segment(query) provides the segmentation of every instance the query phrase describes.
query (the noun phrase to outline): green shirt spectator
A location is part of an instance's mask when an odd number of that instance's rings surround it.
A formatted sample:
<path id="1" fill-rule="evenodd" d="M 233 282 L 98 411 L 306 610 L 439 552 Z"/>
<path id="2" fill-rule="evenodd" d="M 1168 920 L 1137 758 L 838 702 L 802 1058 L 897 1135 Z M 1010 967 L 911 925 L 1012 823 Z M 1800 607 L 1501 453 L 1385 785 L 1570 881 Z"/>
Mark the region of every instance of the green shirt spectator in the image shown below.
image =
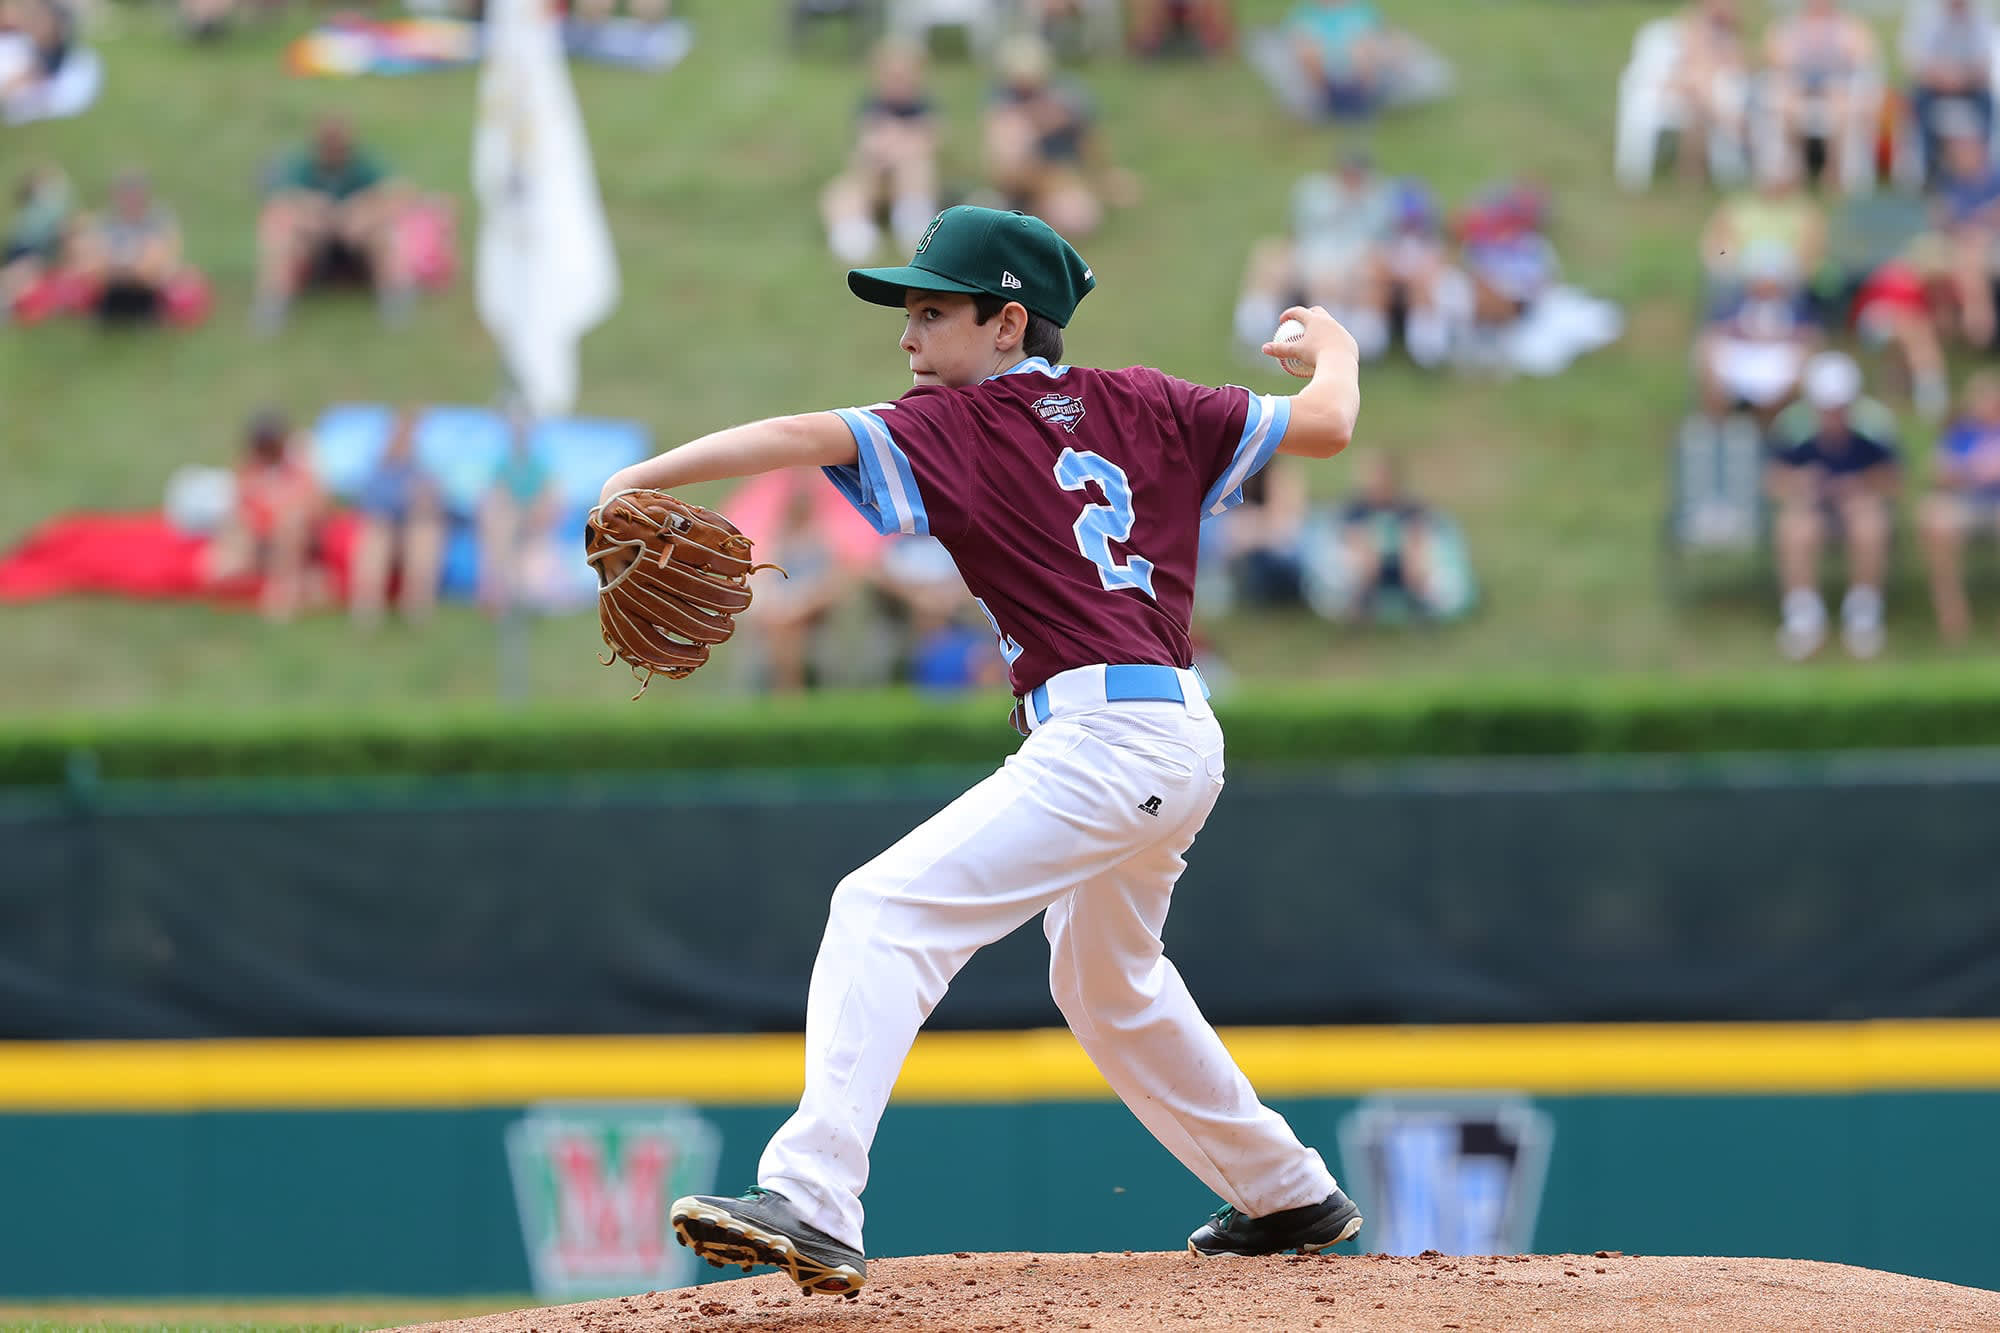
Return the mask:
<path id="1" fill-rule="evenodd" d="M 344 201 L 379 184 L 388 178 L 389 173 L 379 159 L 364 149 L 348 145 L 340 155 L 330 158 L 316 146 L 306 146 L 288 155 L 277 172 L 276 183 L 279 188 L 300 190 L 327 195 L 339 201 Z"/>

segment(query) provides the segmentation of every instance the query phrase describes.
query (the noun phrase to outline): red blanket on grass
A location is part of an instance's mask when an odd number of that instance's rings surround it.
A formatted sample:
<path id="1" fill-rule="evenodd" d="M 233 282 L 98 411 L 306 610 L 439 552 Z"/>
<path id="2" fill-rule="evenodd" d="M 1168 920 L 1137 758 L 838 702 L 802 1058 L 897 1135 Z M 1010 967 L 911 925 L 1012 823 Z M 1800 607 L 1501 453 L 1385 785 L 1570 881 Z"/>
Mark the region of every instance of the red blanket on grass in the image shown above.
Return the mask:
<path id="1" fill-rule="evenodd" d="M 160 512 L 64 515 L 43 524 L 0 558 L 0 603 L 17 603 L 88 594 L 160 600 L 207 599 L 250 603 L 259 592 L 259 581 L 253 577 L 215 586 L 202 582 L 202 559 L 209 538 L 176 530 Z M 316 557 L 338 588 L 344 588 L 356 523 L 349 514 L 330 518 L 320 535 Z"/>

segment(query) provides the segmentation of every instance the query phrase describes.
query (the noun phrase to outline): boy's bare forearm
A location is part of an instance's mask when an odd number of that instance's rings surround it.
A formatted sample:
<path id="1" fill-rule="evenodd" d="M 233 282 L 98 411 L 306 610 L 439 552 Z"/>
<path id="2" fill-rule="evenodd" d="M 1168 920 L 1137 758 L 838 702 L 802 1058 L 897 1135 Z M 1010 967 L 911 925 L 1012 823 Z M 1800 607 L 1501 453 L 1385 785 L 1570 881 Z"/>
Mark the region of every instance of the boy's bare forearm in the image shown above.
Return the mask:
<path id="1" fill-rule="evenodd" d="M 605 496 L 627 489 L 673 490 L 699 483 L 747 476 L 796 466 L 837 466 L 856 462 L 854 439 L 846 424 L 831 411 L 765 419 L 720 431 L 687 443 L 617 472 L 602 487 Z"/>

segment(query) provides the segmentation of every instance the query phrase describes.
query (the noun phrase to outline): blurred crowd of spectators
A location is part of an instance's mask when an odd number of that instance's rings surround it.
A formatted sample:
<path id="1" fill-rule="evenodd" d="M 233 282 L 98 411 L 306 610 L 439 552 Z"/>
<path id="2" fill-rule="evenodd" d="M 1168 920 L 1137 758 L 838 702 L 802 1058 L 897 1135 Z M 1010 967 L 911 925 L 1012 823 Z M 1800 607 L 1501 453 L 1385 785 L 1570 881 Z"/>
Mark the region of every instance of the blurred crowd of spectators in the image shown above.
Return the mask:
<path id="1" fill-rule="evenodd" d="M 202 575 L 217 590 L 238 585 L 256 590 L 263 615 L 280 623 L 302 612 L 344 604 L 357 624 L 373 628 L 391 608 L 413 625 L 429 620 L 437 604 L 447 540 L 455 524 L 468 523 L 477 534 L 477 601 L 490 615 L 547 606 L 560 583 L 567 535 L 557 530 L 562 510 L 552 472 L 532 446 L 532 422 L 520 414 L 510 420 L 509 447 L 467 515 L 453 514 L 436 477 L 419 462 L 415 446 L 421 411 L 408 408 L 397 413 L 385 447 L 374 457 L 346 506 L 337 503 L 315 465 L 312 438 L 275 409 L 265 409 L 248 421 L 239 460 L 231 473 L 219 478 L 197 469 L 184 473 L 180 504 L 170 488 L 169 516 L 183 527 L 210 533 Z M 335 544 L 345 546 L 342 560 L 328 559 Z"/>
<path id="2" fill-rule="evenodd" d="M 283 152 L 270 164 L 256 228 L 257 284 L 250 318 L 259 332 L 276 333 L 300 292 L 346 284 L 372 287 L 386 324 L 401 323 L 419 289 L 447 283 L 456 267 L 455 224 L 447 199 L 419 191 L 396 178 L 381 158 L 356 142 L 351 126 L 338 116 L 318 123 L 308 141 Z M 80 209 L 75 188 L 59 165 L 29 167 L 16 182 L 13 213 L 0 252 L 0 322 L 31 323 L 63 314 L 93 314 L 107 323 L 196 325 L 211 313 L 211 285 L 184 259 L 181 229 L 174 210 L 156 195 L 145 171 L 128 168 L 109 183 L 107 206 L 93 213 Z"/>
<path id="3" fill-rule="evenodd" d="M 891 6 L 889 31 L 872 45 L 850 155 L 819 196 L 828 247 L 846 264 L 911 250 L 938 209 L 960 199 L 1034 212 L 1078 240 L 1142 196 L 1138 177 L 1118 165 L 1087 81 L 1090 63 L 1121 46 L 1132 60 L 1210 59 L 1252 35 L 1281 53 L 1285 78 L 1309 81 L 1315 114 L 1352 118 L 1406 102 L 1431 54 L 1359 0 L 1304 0 L 1274 28 L 1240 33 L 1230 0 L 995 0 L 991 5 Z M 253 588 L 271 620 L 341 606 L 361 625 L 432 617 L 454 537 L 477 531 L 479 602 L 494 613 L 527 601 L 559 556 L 561 509 L 522 430 L 474 515 L 448 502 L 419 458 L 419 410 L 404 410 L 363 477 L 336 497 L 317 468 L 314 440 L 268 409 L 248 423 L 239 464 L 181 487 L 198 517 L 182 529 L 212 534 L 201 572 L 214 588 Z M 750 675 L 776 691 L 826 680 L 897 678 L 940 689 L 1000 680 L 989 626 L 934 540 L 877 538 L 813 478 L 785 478 L 750 486 L 725 502 L 791 577 L 762 574 L 746 624 Z M 1395 326 L 1420 360 L 1441 356 L 1458 325 L 1517 317 L 1554 275 L 1536 198 L 1513 194 L 1451 231 L 1426 194 L 1378 175 L 1364 155 L 1299 184 L 1291 237 L 1259 249 L 1238 322 L 1261 342 L 1284 304 L 1299 297 L 1336 306 L 1377 355 Z M 1205 528 L 1199 605 L 1203 616 L 1294 605 L 1336 620 L 1450 618 L 1472 603 L 1462 544 L 1450 518 L 1407 492 L 1394 459 L 1378 456 L 1345 501 L 1314 507 L 1289 459 L 1246 486 L 1246 504 Z M 274 144 L 260 174 L 250 326 L 263 337 L 279 334 L 306 293 L 342 287 L 371 292 L 385 325 L 402 324 L 423 290 L 449 281 L 457 260 L 450 204 L 401 178 L 345 117 L 331 114 L 293 144 Z M 51 163 L 22 171 L 0 261 L 0 316 L 21 323 L 85 314 L 113 324 L 196 324 L 211 315 L 210 284 L 186 262 L 177 214 L 136 168 L 107 181 L 104 207 L 89 210 L 65 172 Z M 991 82 L 976 126 L 978 177 L 951 181 L 939 165 L 947 126 L 929 87 L 935 21 L 967 28 L 967 53 Z M 0 88 L 9 88 L 5 36 L 35 55 L 14 78 L 46 77 L 59 66 L 76 29 L 62 0 L 0 0 Z M 193 37 L 218 38 L 262 0 L 179 0 L 180 19 Z M 638 18 L 664 17 L 669 0 L 631 6 Z M 576 12 L 605 18 L 615 6 L 597 2 Z M 856 641 L 891 648 L 857 654 Z"/>
<path id="4" fill-rule="evenodd" d="M 1082 239 L 1097 229 L 1107 207 L 1135 204 L 1140 193 L 1136 177 L 1113 162 L 1090 97 L 1079 80 L 1056 72 L 1052 47 L 1035 31 L 1011 35 L 998 49 L 993 90 L 981 117 L 982 179 L 975 187 L 944 190 L 938 160 L 943 126 L 926 86 L 926 48 L 912 37 L 886 38 L 874 52 L 870 85 L 859 108 L 855 144 L 844 170 L 824 189 L 821 211 L 831 249 L 844 263 L 864 263 L 879 254 L 886 228 L 898 252 L 911 251 L 931 218 L 947 202 L 966 201 L 1036 213 L 1071 238 Z"/>
<path id="5" fill-rule="evenodd" d="M 1329 171 L 1308 173 L 1293 186 L 1288 233 L 1259 242 L 1251 251 L 1234 317 L 1234 334 L 1241 351 L 1253 354 L 1269 337 L 1284 307 L 1303 302 L 1327 307 L 1353 333 L 1365 361 L 1388 354 L 1398 335 L 1412 362 L 1430 370 L 1455 365 L 1512 373 L 1553 374 L 1616 337 L 1622 321 L 1615 309 L 1562 284 L 1560 264 L 1549 235 L 1550 199 L 1532 182 L 1507 183 L 1491 188 L 1448 217 L 1423 181 L 1385 176 L 1365 149 L 1343 149 Z"/>
<path id="6" fill-rule="evenodd" d="M 1633 62 L 1639 66 L 1648 43 L 1664 43 L 1672 58 L 1662 90 L 1682 134 L 1677 156 L 1683 175 L 1707 174 L 1726 189 L 1698 241 L 1706 291 L 1692 362 L 1702 430 L 1683 431 L 1681 449 L 1755 448 L 1762 456 L 1762 495 L 1734 499 L 1766 506 L 1780 595 L 1779 650 L 1794 661 L 1812 656 L 1828 638 L 1832 619 L 1821 592 L 1823 554 L 1837 545 L 1846 557 L 1838 625 L 1847 652 L 1871 658 L 1884 646 L 1884 600 L 1896 548 L 1893 536 L 1907 465 L 1893 403 L 1904 403 L 1939 443 L 1914 515 L 1940 636 L 1960 642 L 1971 628 L 1963 555 L 1969 535 L 1994 530 L 2000 487 L 2000 380 L 1981 366 L 2000 348 L 1994 298 L 2000 278 L 2000 169 L 1994 159 L 1994 74 L 2000 66 L 2000 18 L 1990 0 L 1913 0 L 1901 11 L 1899 83 L 1867 17 L 1837 0 L 1806 0 L 1775 17 L 1755 44 L 1737 0 L 1701 0 L 1641 31 Z"/>

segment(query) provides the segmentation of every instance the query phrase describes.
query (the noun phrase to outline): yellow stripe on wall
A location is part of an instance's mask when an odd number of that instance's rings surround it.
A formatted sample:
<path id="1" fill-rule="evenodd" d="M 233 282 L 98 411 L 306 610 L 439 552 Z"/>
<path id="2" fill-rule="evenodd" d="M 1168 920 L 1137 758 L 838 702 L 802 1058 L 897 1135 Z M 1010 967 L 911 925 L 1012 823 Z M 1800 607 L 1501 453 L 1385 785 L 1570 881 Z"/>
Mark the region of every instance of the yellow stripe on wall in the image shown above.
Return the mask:
<path id="1" fill-rule="evenodd" d="M 203 1109 L 511 1106 L 547 1099 L 679 1099 L 711 1104 L 783 1104 L 797 1099 L 802 1080 L 803 1042 L 795 1035 L 759 1036 L 414 1038 L 35 1043 L 0 1043 L 0 1111 L 174 1111 Z M 1505 1088 L 1545 1094 L 1733 1093 L 1833 1093 L 1872 1090 L 2000 1089 L 2000 1020 L 1804 1024 L 1586 1025 L 1234 1029 L 1222 1035 L 1261 1093 L 1271 1096 L 1353 1095 L 1369 1092 Z M 965 1103 L 1102 1099 L 1111 1094 L 1066 1030 L 933 1034 L 920 1038 L 895 1093 L 902 1102 Z"/>

